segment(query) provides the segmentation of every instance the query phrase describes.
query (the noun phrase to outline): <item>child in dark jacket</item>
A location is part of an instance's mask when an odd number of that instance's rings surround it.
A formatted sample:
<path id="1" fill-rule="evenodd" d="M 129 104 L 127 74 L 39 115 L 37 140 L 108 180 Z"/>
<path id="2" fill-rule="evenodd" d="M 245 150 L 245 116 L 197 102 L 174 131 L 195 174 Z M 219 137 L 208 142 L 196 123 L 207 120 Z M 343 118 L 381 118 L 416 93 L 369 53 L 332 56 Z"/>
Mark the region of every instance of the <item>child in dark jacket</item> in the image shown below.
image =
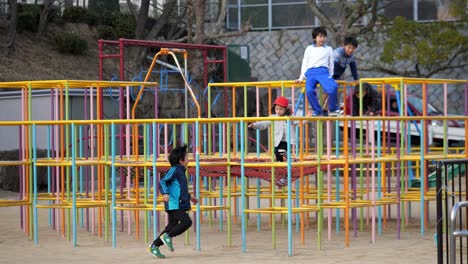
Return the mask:
<path id="1" fill-rule="evenodd" d="M 148 249 L 148 252 L 155 257 L 162 258 L 166 258 L 160 251 L 159 247 L 164 244 L 170 251 L 174 251 L 172 243 L 172 238 L 183 233 L 193 224 L 187 211 L 191 210 L 190 200 L 194 204 L 198 204 L 198 199 L 191 196 L 188 190 L 188 184 L 185 172 L 188 164 L 187 146 L 185 145 L 173 149 L 169 156 L 169 160 L 171 167 L 160 181 L 160 191 L 163 196 L 163 200 L 165 205 L 165 209 L 169 217 L 168 224 L 158 237 L 153 242 Z"/>
<path id="2" fill-rule="evenodd" d="M 379 114 L 381 110 L 381 99 L 380 93 L 373 88 L 369 83 L 362 83 L 362 93 L 360 93 L 359 83 L 354 88 L 352 99 L 353 104 L 352 109 L 353 116 L 358 116 L 360 108 L 360 99 L 362 96 L 363 115 L 373 116 Z"/>
<path id="3" fill-rule="evenodd" d="M 333 51 L 334 69 L 333 77 L 335 80 L 339 80 L 343 79 L 343 75 L 348 65 L 350 66 L 351 73 L 355 81 L 359 79 L 358 75 L 356 62 L 354 57 L 354 53 L 358 46 L 357 40 L 353 37 L 347 37 L 344 41 L 344 46 L 337 48 Z"/>

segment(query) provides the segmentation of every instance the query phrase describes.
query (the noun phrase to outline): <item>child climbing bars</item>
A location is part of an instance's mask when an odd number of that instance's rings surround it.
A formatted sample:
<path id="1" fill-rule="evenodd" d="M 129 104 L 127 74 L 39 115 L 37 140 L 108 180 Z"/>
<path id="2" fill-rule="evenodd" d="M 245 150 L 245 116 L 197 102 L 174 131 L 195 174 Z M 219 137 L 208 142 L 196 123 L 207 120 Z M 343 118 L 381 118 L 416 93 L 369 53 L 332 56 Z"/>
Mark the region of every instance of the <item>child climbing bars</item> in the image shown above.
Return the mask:
<path id="1" fill-rule="evenodd" d="M 291 132 L 291 142 L 288 143 L 286 140 L 287 121 L 274 121 L 274 145 L 275 147 L 274 152 L 276 157 L 276 161 L 284 161 L 284 157 L 290 144 L 295 144 L 295 134 Z M 273 111 L 276 113 L 271 115 L 273 117 L 291 116 L 291 111 L 288 106 L 289 106 L 289 100 L 282 96 L 276 98 L 274 102 Z M 271 126 L 271 121 L 261 121 L 253 123 L 248 126 L 250 128 L 262 130 L 267 128 Z"/>
<path id="2" fill-rule="evenodd" d="M 327 35 L 326 29 L 322 27 L 318 27 L 313 30 L 312 34 L 313 40 L 313 44 L 308 46 L 305 51 L 302 63 L 300 77 L 294 82 L 301 83 L 305 78 L 306 82 L 306 94 L 313 111 L 313 116 L 320 116 L 325 115 L 323 110 L 317 98 L 316 86 L 319 82 L 326 94 L 328 94 L 328 105 L 329 115 L 339 115 L 343 112 L 339 108 L 337 103 L 338 97 L 338 85 L 332 77 L 334 72 L 333 51 L 330 46 L 326 45 Z"/>

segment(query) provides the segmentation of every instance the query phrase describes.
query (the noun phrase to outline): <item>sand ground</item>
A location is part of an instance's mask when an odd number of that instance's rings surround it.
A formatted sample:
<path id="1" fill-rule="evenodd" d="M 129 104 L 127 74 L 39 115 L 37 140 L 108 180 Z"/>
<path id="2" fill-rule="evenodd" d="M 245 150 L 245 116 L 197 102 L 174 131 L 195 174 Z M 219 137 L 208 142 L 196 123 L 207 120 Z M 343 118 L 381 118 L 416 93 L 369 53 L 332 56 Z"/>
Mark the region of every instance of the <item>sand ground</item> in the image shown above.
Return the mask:
<path id="1" fill-rule="evenodd" d="M 300 233 L 293 232 L 293 256 L 288 257 L 287 230 L 278 223 L 276 249 L 272 244 L 272 234 L 267 215 L 262 217 L 263 222 L 260 232 L 256 228 L 256 217 L 252 217 L 248 224 L 249 228 L 246 237 L 246 252 L 242 253 L 240 223 L 233 225 L 232 244 L 229 248 L 227 231 L 219 231 L 219 226 L 217 222 L 210 227 L 207 222 L 201 225 L 201 251 L 197 250 L 195 235 L 192 227 L 189 232 L 189 244 L 185 245 L 184 235 L 174 238 L 175 253 L 162 248 L 162 252 L 167 255 L 167 259 L 155 259 L 146 252 L 147 244 L 142 233 L 139 240 L 135 240 L 135 234 L 129 235 L 125 232 L 118 232 L 117 248 L 113 248 L 111 242 L 80 228 L 78 232 L 78 246 L 73 247 L 72 243 L 47 226 L 47 209 L 39 209 L 39 244 L 35 244 L 21 229 L 19 225 L 20 207 L 0 207 L 0 263 L 165 263 L 193 263 L 197 262 L 206 264 L 217 263 L 258 263 L 264 261 L 268 263 L 426 263 L 436 263 L 436 247 L 434 239 L 435 225 L 432 220 L 425 231 L 425 235 L 421 235 L 418 216 L 414 217 L 401 233 L 401 238 L 397 239 L 395 221 L 388 223 L 381 235 L 377 235 L 375 243 L 371 242 L 370 226 L 364 224 L 364 231 L 358 231 L 356 237 L 351 233 L 349 248 L 345 246 L 344 231 L 331 233 L 331 240 L 328 240 L 327 224 L 325 220 L 322 241 L 322 250 L 317 249 L 317 231 L 315 223 L 305 233 L 305 243 L 301 244 Z M 16 198 L 14 193 L 1 192 L 0 198 Z M 433 202 L 430 207 L 436 207 Z M 433 209 L 430 214 L 436 214 Z"/>

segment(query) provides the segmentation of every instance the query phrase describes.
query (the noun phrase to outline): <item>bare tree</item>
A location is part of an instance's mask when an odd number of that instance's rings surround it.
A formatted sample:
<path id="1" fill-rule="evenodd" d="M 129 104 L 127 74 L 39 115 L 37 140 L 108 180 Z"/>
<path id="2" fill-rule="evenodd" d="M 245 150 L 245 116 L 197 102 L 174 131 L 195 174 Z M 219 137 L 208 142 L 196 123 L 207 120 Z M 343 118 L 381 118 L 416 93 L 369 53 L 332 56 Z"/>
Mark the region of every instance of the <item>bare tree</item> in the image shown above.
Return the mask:
<path id="1" fill-rule="evenodd" d="M 223 38 L 228 37 L 239 36 L 249 31 L 251 27 L 250 20 L 246 20 L 239 31 L 231 32 L 224 32 L 224 22 L 226 15 L 226 0 L 220 0 L 220 11 L 216 20 L 215 26 L 213 32 L 208 32 L 205 30 L 206 4 L 206 0 L 192 0 L 193 12 L 194 17 L 195 15 L 195 23 L 194 27 L 193 42 L 199 44 L 205 43 L 210 40 L 214 40 Z"/>
<path id="2" fill-rule="evenodd" d="M 142 39 L 144 38 L 144 34 L 145 26 L 147 22 L 150 3 L 150 0 L 141 0 L 140 10 L 139 11 L 137 19 L 137 24 L 135 32 L 135 38 L 138 39 Z"/>
<path id="3" fill-rule="evenodd" d="M 195 17 L 195 29 L 194 33 L 193 42 L 197 44 L 203 44 L 206 40 L 207 38 L 205 32 L 205 19 L 206 1 L 204 0 L 192 0 L 193 6 L 193 14 Z"/>
<path id="4" fill-rule="evenodd" d="M 149 0 L 143 0 L 139 12 L 137 20 L 137 25 L 135 34 L 137 39 L 148 39 L 146 40 L 156 39 L 159 34 L 164 26 L 168 24 L 168 21 L 171 13 L 175 6 L 176 6 L 177 0 L 171 0 L 167 2 L 163 11 L 163 12 L 159 18 L 157 23 L 151 28 L 148 34 L 144 37 L 144 31 L 147 19 L 148 19 L 148 13 L 150 2 Z M 146 53 L 147 49 L 145 48 L 140 49 L 140 50 L 136 60 L 136 65 L 141 65 L 146 57 Z M 144 3 L 147 6 L 143 6 Z"/>
<path id="5" fill-rule="evenodd" d="M 169 23 L 170 18 L 173 13 L 174 8 L 176 7 L 177 1 L 178 0 L 169 0 L 164 6 L 163 13 L 159 16 L 158 21 L 151 29 L 148 34 L 147 33 L 146 39 L 156 39 L 159 34 L 163 28 L 163 27 Z"/>
<path id="6" fill-rule="evenodd" d="M 45 32 L 47 28 L 48 23 L 50 14 L 50 12 L 52 9 L 56 0 L 44 0 L 44 5 L 40 15 L 39 23 L 38 28 L 38 33 L 37 31 L 38 36 L 42 36 Z"/>
<path id="7" fill-rule="evenodd" d="M 64 6 L 67 8 L 68 7 L 72 7 L 73 5 L 73 0 L 65 0 L 64 2 Z"/>
<path id="8" fill-rule="evenodd" d="M 132 4 L 131 0 L 126 0 L 127 5 L 130 12 L 135 19 L 135 21 L 138 21 L 138 17 L 137 12 L 135 9 L 134 5 Z"/>
<path id="9" fill-rule="evenodd" d="M 9 18 L 6 22 L 6 34 L 2 33 L 0 38 L 1 39 L 0 43 L 2 50 L 6 50 L 6 54 L 8 55 L 12 55 L 15 49 L 15 46 L 16 32 L 18 16 L 17 15 L 17 1 L 15 0 L 8 0 L 9 10 Z M 2 30 L 3 32 L 3 27 Z"/>
<path id="10" fill-rule="evenodd" d="M 308 0 L 308 3 L 313 13 L 319 20 L 321 25 L 325 26 L 334 38 L 330 38 L 331 44 L 335 46 L 341 43 L 345 36 L 356 36 L 365 34 L 372 30 L 378 19 L 378 10 L 383 8 L 392 2 L 391 0 L 375 1 L 376 0 L 353 1 L 347 1 L 341 0 L 336 3 L 336 12 L 333 18 L 328 15 L 317 3 L 315 0 Z"/>

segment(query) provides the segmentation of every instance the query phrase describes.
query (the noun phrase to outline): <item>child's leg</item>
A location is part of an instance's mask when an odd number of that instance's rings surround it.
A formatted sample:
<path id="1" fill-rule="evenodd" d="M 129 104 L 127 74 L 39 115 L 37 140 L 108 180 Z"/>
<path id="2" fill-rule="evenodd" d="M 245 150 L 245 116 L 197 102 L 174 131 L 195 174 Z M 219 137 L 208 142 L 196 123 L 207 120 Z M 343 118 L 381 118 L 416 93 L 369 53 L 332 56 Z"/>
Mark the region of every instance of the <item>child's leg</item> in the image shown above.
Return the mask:
<path id="1" fill-rule="evenodd" d="M 173 216 L 172 210 L 171 212 L 168 212 L 168 223 L 166 227 L 165 228 L 153 242 L 152 244 L 154 247 L 158 247 L 162 245 L 164 244 L 160 238 L 162 234 L 167 233 L 171 230 L 178 224 L 179 220 Z"/>
<path id="2" fill-rule="evenodd" d="M 315 79 L 315 75 L 314 70 L 316 69 L 309 69 L 306 73 L 306 95 L 308 99 L 309 103 L 313 110 L 316 115 L 322 115 L 323 110 L 322 109 L 317 98 L 316 89 L 317 80 Z"/>
<path id="3" fill-rule="evenodd" d="M 328 94 L 324 93 L 323 94 L 322 99 L 323 111 L 328 111 Z"/>
<path id="4" fill-rule="evenodd" d="M 169 237 L 174 237 L 179 235 L 186 231 L 188 229 L 189 229 L 192 224 L 192 221 L 190 217 L 185 210 L 175 210 L 171 212 L 173 218 L 177 219 L 177 224 L 170 229 L 167 233 Z"/>
<path id="5" fill-rule="evenodd" d="M 286 142 L 282 141 L 282 143 L 281 141 L 277 147 L 275 147 L 275 151 L 276 161 L 281 162 L 283 162 L 287 151 L 288 144 Z M 281 150 L 281 154 L 280 152 Z"/>
<path id="6" fill-rule="evenodd" d="M 317 79 L 325 93 L 328 94 L 328 110 L 331 112 L 338 110 L 337 98 L 338 94 L 337 95 L 338 86 L 334 79 L 333 78 L 329 76 L 328 70 L 326 70 L 326 71 L 316 76 Z"/>

